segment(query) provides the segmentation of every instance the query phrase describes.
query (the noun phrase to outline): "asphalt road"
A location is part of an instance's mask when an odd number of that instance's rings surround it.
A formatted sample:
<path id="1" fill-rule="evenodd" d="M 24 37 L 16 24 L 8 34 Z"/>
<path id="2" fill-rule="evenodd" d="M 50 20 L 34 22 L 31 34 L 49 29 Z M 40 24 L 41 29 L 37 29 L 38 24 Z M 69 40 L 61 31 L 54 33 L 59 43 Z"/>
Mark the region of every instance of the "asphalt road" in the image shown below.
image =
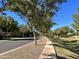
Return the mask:
<path id="1" fill-rule="evenodd" d="M 18 47 L 29 43 L 33 41 L 34 40 L 20 40 L 16 41 L 4 40 L 0 40 L 0 55 L 2 53 L 10 50 Z"/>

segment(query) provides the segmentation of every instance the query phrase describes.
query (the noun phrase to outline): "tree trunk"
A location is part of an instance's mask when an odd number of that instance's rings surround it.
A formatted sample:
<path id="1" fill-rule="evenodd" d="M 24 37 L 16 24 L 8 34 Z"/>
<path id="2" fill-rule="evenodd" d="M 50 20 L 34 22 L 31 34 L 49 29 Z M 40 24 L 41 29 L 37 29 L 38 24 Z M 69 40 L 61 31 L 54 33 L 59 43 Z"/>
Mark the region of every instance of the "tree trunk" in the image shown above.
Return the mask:
<path id="1" fill-rule="evenodd" d="M 35 45 L 37 45 L 37 42 L 35 32 L 33 30 L 34 41 L 35 41 Z"/>

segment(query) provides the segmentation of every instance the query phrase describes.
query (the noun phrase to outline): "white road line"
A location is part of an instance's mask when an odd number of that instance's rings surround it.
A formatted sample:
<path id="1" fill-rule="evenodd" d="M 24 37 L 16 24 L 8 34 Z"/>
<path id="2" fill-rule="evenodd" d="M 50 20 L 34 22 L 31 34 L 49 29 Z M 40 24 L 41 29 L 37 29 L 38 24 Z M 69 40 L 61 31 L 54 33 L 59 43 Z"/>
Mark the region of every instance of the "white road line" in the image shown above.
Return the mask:
<path id="1" fill-rule="evenodd" d="M 29 44 L 33 43 L 31 42 L 32 43 L 28 43 L 24 45 L 18 47 L 5 52 L 1 53 L 0 56 L 6 54 L 14 51 L 22 48 Z"/>

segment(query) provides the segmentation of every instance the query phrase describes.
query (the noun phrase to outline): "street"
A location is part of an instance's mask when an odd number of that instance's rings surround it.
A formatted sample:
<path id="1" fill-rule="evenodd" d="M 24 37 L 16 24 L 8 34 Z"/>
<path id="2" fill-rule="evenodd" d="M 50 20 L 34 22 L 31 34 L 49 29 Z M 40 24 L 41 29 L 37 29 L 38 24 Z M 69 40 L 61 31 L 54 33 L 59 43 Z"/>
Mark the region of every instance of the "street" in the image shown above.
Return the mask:
<path id="1" fill-rule="evenodd" d="M 24 45 L 33 41 L 34 40 L 20 40 L 16 41 L 4 40 L 0 40 L 0 55 L 2 53 L 10 50 L 18 47 Z"/>

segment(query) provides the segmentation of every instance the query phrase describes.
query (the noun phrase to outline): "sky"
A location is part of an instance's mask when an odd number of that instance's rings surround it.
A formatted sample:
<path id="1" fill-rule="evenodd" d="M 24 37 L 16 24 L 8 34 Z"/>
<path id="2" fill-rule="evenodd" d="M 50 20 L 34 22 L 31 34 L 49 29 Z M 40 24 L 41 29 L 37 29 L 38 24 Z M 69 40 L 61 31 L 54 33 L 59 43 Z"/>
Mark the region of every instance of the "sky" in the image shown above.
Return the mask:
<path id="1" fill-rule="evenodd" d="M 14 20 L 18 22 L 19 25 L 26 24 L 26 21 L 19 16 L 19 15 L 14 12 L 10 11 L 6 11 L 3 13 L 5 13 L 9 16 L 11 16 Z"/>
<path id="2" fill-rule="evenodd" d="M 79 6 L 79 0 L 69 0 L 65 3 L 64 3 L 61 5 L 59 10 L 56 14 L 52 19 L 53 21 L 57 23 L 58 24 L 54 26 L 50 29 L 54 30 L 61 27 L 66 26 L 70 26 L 68 27 L 72 28 L 71 25 L 73 23 L 73 19 L 72 15 L 77 13 L 77 9 Z"/>
<path id="3" fill-rule="evenodd" d="M 56 30 L 55 29 L 65 26 L 67 26 L 71 27 L 72 22 L 73 24 L 73 19 L 72 15 L 76 13 L 77 13 L 77 9 L 79 6 L 79 0 L 67 0 L 67 2 L 62 4 L 59 6 L 60 8 L 58 12 L 56 12 L 56 14 L 52 19 L 53 21 L 57 23 L 58 24 L 54 26 L 50 29 L 52 30 Z M 5 11 L 5 12 L 7 15 L 12 17 L 13 19 L 14 17 L 14 20 L 18 21 L 19 24 L 26 24 L 26 23 L 23 19 L 19 18 L 21 17 L 16 14 L 16 13 L 8 11 Z M 1 6 L 1 5 L 0 4 L 0 6 Z"/>

